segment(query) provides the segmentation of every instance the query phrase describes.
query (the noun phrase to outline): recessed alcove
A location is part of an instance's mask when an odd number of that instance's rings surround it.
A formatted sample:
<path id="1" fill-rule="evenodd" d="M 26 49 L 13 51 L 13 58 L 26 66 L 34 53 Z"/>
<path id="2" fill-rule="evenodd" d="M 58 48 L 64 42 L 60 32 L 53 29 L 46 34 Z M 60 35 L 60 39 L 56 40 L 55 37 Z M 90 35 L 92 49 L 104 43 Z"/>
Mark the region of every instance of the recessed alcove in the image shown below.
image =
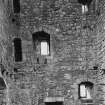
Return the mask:
<path id="1" fill-rule="evenodd" d="M 37 52 L 38 54 L 42 56 L 43 54 L 44 56 L 47 55 L 47 56 L 50 55 L 50 35 L 47 33 L 43 31 L 39 31 L 33 34 L 32 35 L 34 48 Z"/>

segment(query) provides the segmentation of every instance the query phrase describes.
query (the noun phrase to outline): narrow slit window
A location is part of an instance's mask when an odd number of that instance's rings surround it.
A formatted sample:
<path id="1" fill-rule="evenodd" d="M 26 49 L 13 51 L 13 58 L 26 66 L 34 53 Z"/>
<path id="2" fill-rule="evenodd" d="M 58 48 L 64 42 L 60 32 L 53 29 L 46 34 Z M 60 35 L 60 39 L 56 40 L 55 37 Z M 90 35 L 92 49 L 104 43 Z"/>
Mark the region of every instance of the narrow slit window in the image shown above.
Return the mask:
<path id="1" fill-rule="evenodd" d="M 15 38 L 14 41 L 14 51 L 15 61 L 18 62 L 22 61 L 22 53 L 21 40 L 20 38 Z"/>
<path id="2" fill-rule="evenodd" d="M 20 13 L 20 0 L 13 0 L 13 5 L 14 13 Z"/>

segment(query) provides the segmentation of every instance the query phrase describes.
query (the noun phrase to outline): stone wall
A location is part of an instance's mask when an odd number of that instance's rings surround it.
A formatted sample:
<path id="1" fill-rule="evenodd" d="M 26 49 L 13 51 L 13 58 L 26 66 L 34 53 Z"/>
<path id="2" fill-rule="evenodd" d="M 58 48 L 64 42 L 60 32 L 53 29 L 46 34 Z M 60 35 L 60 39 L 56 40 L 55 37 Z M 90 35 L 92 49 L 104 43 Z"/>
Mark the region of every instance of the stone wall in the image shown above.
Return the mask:
<path id="1" fill-rule="evenodd" d="M 105 1 L 103 0 L 99 0 L 99 3 L 98 4 L 96 13 L 97 13 L 96 29 L 97 40 L 96 43 L 97 41 L 96 45 L 97 53 L 96 59 L 97 57 L 97 63 L 99 67 L 100 71 L 99 69 L 99 74 L 98 78 L 99 84 L 98 94 L 99 98 L 98 96 L 99 103 L 104 104 L 105 104 L 105 88 L 104 90 L 105 86 L 105 78 L 104 74 L 105 68 L 105 60 L 104 62 L 105 54 L 105 34 L 104 36 L 105 32 L 105 11 L 104 13 L 105 7 Z"/>
<path id="2" fill-rule="evenodd" d="M 100 95 L 100 91 L 97 91 L 100 86 L 98 83 L 97 73 L 98 71 L 94 69 L 98 64 L 96 57 L 99 56 L 96 52 L 98 49 L 96 43 L 99 39 L 97 38 L 95 26 L 96 18 L 95 10 L 94 6 L 95 4 L 95 0 L 91 3 L 89 9 L 89 13 L 85 14 L 82 14 L 82 9 L 81 4 L 78 3 L 77 0 L 46 0 L 48 1 L 42 0 L 21 0 L 20 4 L 21 10 L 19 14 L 13 13 L 12 0 L 8 2 L 7 7 L 9 7 L 7 14 L 8 26 L 6 30 L 3 34 L 5 33 L 7 39 L 6 42 L 6 53 L 3 60 L 3 63 L 6 69 L 5 75 L 4 76 L 6 80 L 8 88 L 8 105 L 43 105 L 45 97 L 63 97 L 64 105 L 82 105 L 81 101 L 78 94 L 78 84 L 84 81 L 91 81 L 94 85 L 93 104 L 98 105 L 101 103 L 96 95 Z M 49 34 L 50 34 L 51 50 L 51 56 L 36 56 L 36 52 L 33 48 L 32 38 L 32 34 L 42 30 Z M 23 58 L 22 62 L 15 62 L 14 57 L 14 46 L 13 41 L 15 37 L 21 38 L 22 42 L 22 50 Z M 47 59 L 47 64 L 43 64 L 45 59 Z M 37 64 L 37 58 L 39 58 L 39 64 Z M 99 27 L 101 25 L 101 21 L 100 23 Z"/>
<path id="3" fill-rule="evenodd" d="M 10 33 L 10 29 L 12 29 L 8 26 L 10 26 L 9 23 L 9 16 L 10 12 L 8 8 L 8 6 L 9 6 L 7 2 L 3 0 L 1 0 L 0 3 L 0 71 L 4 70 L 2 68 L 2 67 L 6 69 L 7 67 L 7 62 L 8 62 L 6 58 L 8 50 L 7 52 L 7 50 L 9 42 L 8 39 L 10 37 L 8 37 Z M 9 78 L 4 75 L 3 76 L 1 71 L 0 73 L 0 78 L 4 78 L 3 79 L 5 82 L 6 87 L 7 86 L 5 90 L 4 88 L 3 91 L 0 87 L 0 105 L 7 105 L 8 101 L 8 88 L 7 84 L 6 83 L 6 79 Z M 2 82 L 0 81 L 1 86 L 2 86 Z"/>

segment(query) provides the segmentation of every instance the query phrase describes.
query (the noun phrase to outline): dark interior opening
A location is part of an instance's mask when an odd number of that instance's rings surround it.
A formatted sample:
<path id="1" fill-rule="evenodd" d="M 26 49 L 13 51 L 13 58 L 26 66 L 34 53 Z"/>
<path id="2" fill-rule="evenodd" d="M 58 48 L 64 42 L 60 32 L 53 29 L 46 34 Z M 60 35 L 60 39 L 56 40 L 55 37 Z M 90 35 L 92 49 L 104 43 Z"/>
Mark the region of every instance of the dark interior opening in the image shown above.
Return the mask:
<path id="1" fill-rule="evenodd" d="M 84 98 L 80 96 L 80 89 L 81 85 L 84 85 L 87 89 L 87 87 L 92 90 L 94 85 L 92 82 L 88 81 L 84 81 L 80 83 L 79 86 L 78 90 L 79 98 L 79 99 Z"/>
<path id="2" fill-rule="evenodd" d="M 94 84 L 93 83 L 88 81 L 83 81 L 85 82 L 81 82 L 79 85 L 83 84 L 92 88 Z"/>
<path id="3" fill-rule="evenodd" d="M 59 102 L 61 101 L 57 102 L 45 102 L 45 105 L 63 105 L 63 102 Z"/>
<path id="4" fill-rule="evenodd" d="M 14 13 L 19 13 L 20 11 L 20 0 L 13 0 Z"/>
<path id="5" fill-rule="evenodd" d="M 43 31 L 39 31 L 35 33 L 32 35 L 34 41 L 39 40 L 40 41 L 45 40 L 49 41 L 50 39 L 50 35 L 47 33 Z"/>
<path id="6" fill-rule="evenodd" d="M 20 38 L 15 38 L 14 40 L 14 44 L 15 56 L 15 61 L 18 62 L 22 61 L 22 53 L 21 40 Z"/>
<path id="7" fill-rule="evenodd" d="M 88 5 L 89 6 L 91 4 L 92 0 L 78 0 L 79 3 L 83 5 Z"/>

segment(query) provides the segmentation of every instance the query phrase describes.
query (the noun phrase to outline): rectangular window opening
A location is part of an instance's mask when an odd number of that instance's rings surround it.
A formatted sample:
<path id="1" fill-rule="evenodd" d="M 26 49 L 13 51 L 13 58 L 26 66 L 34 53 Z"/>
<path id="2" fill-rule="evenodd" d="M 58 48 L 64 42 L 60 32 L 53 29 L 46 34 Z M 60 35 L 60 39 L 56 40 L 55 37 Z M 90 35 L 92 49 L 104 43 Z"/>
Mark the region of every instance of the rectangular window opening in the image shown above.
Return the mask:
<path id="1" fill-rule="evenodd" d="M 22 61 L 22 53 L 21 40 L 17 38 L 14 40 L 14 49 L 15 57 L 15 61 L 18 62 Z"/>
<path id="2" fill-rule="evenodd" d="M 84 99 L 92 99 L 91 93 L 92 93 L 91 89 L 89 89 L 91 88 L 85 85 L 80 85 L 80 97 Z"/>
<path id="3" fill-rule="evenodd" d="M 49 56 L 50 54 L 50 35 L 47 33 L 43 31 L 38 31 L 40 32 L 35 32 L 37 33 L 32 34 L 33 44 L 33 49 L 37 52 L 34 52 L 38 55 L 40 55 Z"/>
<path id="4" fill-rule="evenodd" d="M 13 3 L 14 13 L 20 13 L 20 0 L 13 0 Z"/>
<path id="5" fill-rule="evenodd" d="M 86 97 L 86 90 L 85 85 L 81 85 L 80 88 L 80 96 L 82 97 Z"/>
<path id="6" fill-rule="evenodd" d="M 88 6 L 86 5 L 82 5 L 82 13 L 84 13 L 88 12 Z"/>
<path id="7" fill-rule="evenodd" d="M 42 41 L 41 44 L 41 55 L 49 55 L 49 46 L 48 42 L 44 41 Z"/>

